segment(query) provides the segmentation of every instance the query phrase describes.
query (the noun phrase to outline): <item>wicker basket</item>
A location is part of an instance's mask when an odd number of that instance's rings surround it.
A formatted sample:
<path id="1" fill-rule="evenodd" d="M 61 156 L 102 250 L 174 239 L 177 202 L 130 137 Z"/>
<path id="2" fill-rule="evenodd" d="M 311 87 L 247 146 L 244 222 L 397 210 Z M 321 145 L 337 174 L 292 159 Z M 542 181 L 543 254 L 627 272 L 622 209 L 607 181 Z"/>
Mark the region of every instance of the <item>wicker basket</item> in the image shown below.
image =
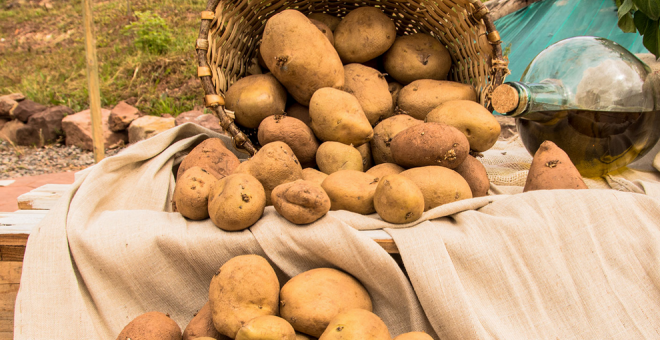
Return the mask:
<path id="1" fill-rule="evenodd" d="M 209 0 L 201 16 L 202 20 L 199 36 L 196 45 L 198 61 L 198 75 L 201 79 L 206 94 L 205 103 L 220 119 L 221 126 L 231 133 L 238 148 L 243 149 L 253 155 L 257 150 L 240 128 L 233 123 L 233 119 L 224 108 L 224 94 L 231 84 L 245 75 L 248 67 L 256 54 L 267 19 L 284 9 L 296 9 L 306 14 L 318 12 L 344 17 L 349 11 L 360 6 L 379 7 L 394 20 L 399 35 L 423 32 L 433 35 L 447 47 L 452 57 L 453 64 L 447 79 L 473 85 L 476 89 L 480 103 L 490 109 L 490 95 L 493 89 L 502 83 L 508 71 L 506 59 L 502 57 L 501 41 L 486 7 L 478 0 L 393 0 L 373 1 L 283 0 L 279 1 L 261 0 Z"/>

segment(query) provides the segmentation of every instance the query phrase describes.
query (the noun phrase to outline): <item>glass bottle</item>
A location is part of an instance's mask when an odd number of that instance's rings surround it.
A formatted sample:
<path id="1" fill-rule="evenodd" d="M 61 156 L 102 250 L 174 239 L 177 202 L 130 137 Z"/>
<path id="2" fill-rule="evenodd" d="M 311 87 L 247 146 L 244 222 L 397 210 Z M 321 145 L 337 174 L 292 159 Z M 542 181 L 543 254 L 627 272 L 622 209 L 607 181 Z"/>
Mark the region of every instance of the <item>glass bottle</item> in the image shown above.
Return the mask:
<path id="1" fill-rule="evenodd" d="M 551 140 L 566 152 L 583 176 L 588 177 L 600 176 L 625 166 L 641 157 L 653 147 L 660 137 L 660 76 L 652 73 L 648 66 L 620 45 L 603 38 L 591 37 L 577 37 L 563 40 L 547 48 L 534 58 L 522 75 L 520 82 L 508 82 L 495 89 L 492 95 L 492 104 L 495 110 L 502 115 L 516 118 L 516 124 L 523 143 L 532 156 L 544 140 Z"/>

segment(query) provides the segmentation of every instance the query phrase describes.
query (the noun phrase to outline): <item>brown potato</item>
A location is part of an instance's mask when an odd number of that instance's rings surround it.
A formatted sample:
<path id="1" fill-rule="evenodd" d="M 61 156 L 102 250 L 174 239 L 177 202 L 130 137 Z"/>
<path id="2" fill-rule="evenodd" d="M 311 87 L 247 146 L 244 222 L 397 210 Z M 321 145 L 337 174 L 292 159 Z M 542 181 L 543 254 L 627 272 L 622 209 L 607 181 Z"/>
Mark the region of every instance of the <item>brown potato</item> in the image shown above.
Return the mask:
<path id="1" fill-rule="evenodd" d="M 273 205 L 277 212 L 289 221 L 295 224 L 306 224 L 311 223 L 321 218 L 330 210 L 331 204 L 329 197 L 319 184 L 302 180 L 285 183 L 278 186 L 272 191 L 272 198 Z"/>
<path id="2" fill-rule="evenodd" d="M 375 313 L 361 309 L 352 309 L 340 313 L 333 318 L 326 329 L 318 340 L 338 340 L 349 339 L 372 340 L 391 340 L 391 336 L 387 327 L 383 321 Z"/>
<path id="3" fill-rule="evenodd" d="M 301 12 L 294 10 L 285 10 L 269 18 L 265 26 L 260 48 L 263 58 L 271 72 L 284 86 L 297 102 L 304 105 L 309 105 L 310 98 L 319 89 L 324 87 L 341 88 L 344 82 L 343 65 L 335 49 L 322 32 L 308 19 Z"/>
<path id="4" fill-rule="evenodd" d="M 337 314 L 350 309 L 357 308 L 372 312 L 372 302 L 366 289 L 352 276 L 339 270 L 330 268 L 316 268 L 296 275 L 283 286 L 280 293 L 280 308 L 281 316 L 290 323 L 297 331 L 317 337 L 321 335 L 331 321 Z"/>
<path id="5" fill-rule="evenodd" d="M 366 171 L 372 167 L 373 165 L 373 159 L 370 144 L 366 143 L 356 148 L 360 153 L 362 158 L 363 170 L 361 171 Z"/>
<path id="6" fill-rule="evenodd" d="M 259 124 L 258 137 L 259 143 L 263 146 L 275 141 L 279 141 L 285 143 L 290 147 L 300 163 L 301 167 L 312 167 L 316 165 L 316 153 L 320 144 L 316 138 L 312 130 L 303 122 L 295 118 L 277 115 L 268 117 Z"/>
<path id="7" fill-rule="evenodd" d="M 438 123 L 425 123 L 414 126 L 403 131 L 396 135 L 391 141 L 390 148 L 395 163 L 405 168 L 434 165 L 440 165 L 451 169 L 455 168 L 462 163 L 469 153 L 469 143 L 466 136 L 457 129 L 450 126 Z"/>
<path id="8" fill-rule="evenodd" d="M 302 179 L 306 181 L 309 181 L 319 185 L 319 187 L 328 175 L 322 172 L 312 168 L 305 168 L 302 172 Z"/>
<path id="9" fill-rule="evenodd" d="M 175 190 L 173 195 L 177 209 L 184 217 L 194 220 L 202 220 L 209 217 L 208 208 L 208 200 L 211 187 L 217 180 L 217 178 L 204 169 L 199 167 L 192 167 L 186 171 L 176 183 Z"/>
<path id="10" fill-rule="evenodd" d="M 141 315 L 132 320 L 118 335 L 117 340 L 128 340 L 132 339 L 149 340 L 180 340 L 182 336 L 180 327 L 168 316 L 160 312 L 153 311 Z"/>
<path id="11" fill-rule="evenodd" d="M 296 332 L 296 340 L 316 340 L 317 338 L 311 336 L 303 333 Z"/>
<path id="12" fill-rule="evenodd" d="M 398 108 L 405 113 L 417 119 L 424 120 L 429 112 L 430 112 L 439 105 L 447 101 L 454 100 L 466 100 L 477 101 L 477 95 L 473 86 L 451 81 L 423 79 L 414 81 L 401 89 L 397 101 Z"/>
<path id="13" fill-rule="evenodd" d="M 363 171 L 364 168 L 362 155 L 357 149 L 349 145 L 337 142 L 328 141 L 321 144 L 316 155 L 316 162 L 320 170 L 324 173 L 329 175 L 340 170 L 352 170 Z"/>
<path id="14" fill-rule="evenodd" d="M 263 119 L 269 116 L 283 113 L 285 108 L 287 95 L 284 88 L 272 74 L 258 74 L 245 77 L 240 79 L 230 86 L 226 93 L 225 100 L 227 109 L 234 111 L 236 123 L 249 128 L 257 128 Z"/>
<path id="15" fill-rule="evenodd" d="M 311 19 L 317 20 L 325 24 L 333 31 L 334 31 L 341 20 L 340 18 L 335 16 L 323 13 L 312 13 L 308 15 L 308 18 Z"/>
<path id="16" fill-rule="evenodd" d="M 424 332 L 407 332 L 409 333 L 404 333 L 399 335 L 392 340 L 433 340 L 433 337 L 432 337 L 428 334 Z"/>
<path id="17" fill-rule="evenodd" d="M 310 18 L 310 20 L 326 37 L 333 46 L 334 44 L 334 38 L 332 30 L 324 23 L 320 21 L 313 19 Z"/>
<path id="18" fill-rule="evenodd" d="M 265 315 L 277 315 L 279 311 L 279 282 L 275 272 L 267 260 L 257 255 L 243 255 L 234 257 L 222 265 L 211 281 L 209 291 L 209 299 L 214 325 L 218 332 L 233 339 L 244 324 L 257 317 Z"/>
<path id="19" fill-rule="evenodd" d="M 421 191 L 413 181 L 405 177 L 398 174 L 391 174 L 380 179 L 374 196 L 374 207 L 379 216 L 385 221 L 398 224 L 413 222 L 420 218 L 425 208 L 424 201 L 424 197 Z"/>
<path id="20" fill-rule="evenodd" d="M 259 316 L 249 321 L 242 326 L 237 333 L 235 340 L 296 340 L 296 333 L 292 326 L 285 320 L 277 316 L 271 315 L 265 315 L 263 316 Z"/>
<path id="21" fill-rule="evenodd" d="M 392 98 L 393 108 L 396 109 L 397 105 L 398 97 L 400 92 L 403 87 L 403 85 L 397 82 L 391 82 L 389 83 L 388 84 L 388 90 L 390 93 Z"/>
<path id="22" fill-rule="evenodd" d="M 472 198 L 471 190 L 468 184 L 463 177 L 455 171 L 441 166 L 428 166 L 409 169 L 399 174 L 406 177 L 414 182 L 423 193 L 425 206 L 424 212 L 441 205 L 464 199 Z"/>
<path id="23" fill-rule="evenodd" d="M 331 210 L 345 210 L 365 215 L 371 214 L 375 212 L 373 201 L 374 194 L 379 180 L 373 176 L 360 171 L 350 170 L 341 170 L 331 174 L 323 181 L 322 186 L 330 198 L 331 202 Z"/>
<path id="24" fill-rule="evenodd" d="M 426 118 L 426 122 L 435 122 L 453 126 L 465 134 L 468 139 L 471 149 L 480 152 L 488 151 L 497 141 L 501 131 L 501 126 L 495 117 L 483 106 L 473 101 L 465 100 L 454 100 L 442 103 L 430 112 Z"/>
<path id="25" fill-rule="evenodd" d="M 466 159 L 457 167 L 454 170 L 460 174 L 467 182 L 471 189 L 472 197 L 478 197 L 487 196 L 490 184 L 487 174 L 486 169 L 482 163 L 474 157 L 469 154 Z"/>
<path id="26" fill-rule="evenodd" d="M 222 140 L 218 138 L 208 138 L 199 144 L 184 158 L 179 167 L 177 173 L 177 180 L 186 170 L 195 166 L 202 168 L 214 175 L 218 180 L 232 173 L 240 163 L 239 159 L 230 151 L 227 148 Z"/>
<path id="27" fill-rule="evenodd" d="M 209 203 L 208 207 L 210 217 L 214 224 L 219 228 L 228 231 L 236 231 L 245 229 L 256 223 L 262 215 L 266 204 L 266 195 L 262 184 L 255 178 L 249 174 L 237 173 L 223 178 L 214 183 L 209 194 Z"/>
<path id="28" fill-rule="evenodd" d="M 331 88 L 322 88 L 314 93 L 310 102 L 309 111 L 312 121 L 312 128 L 316 136 L 323 141 L 335 141 L 350 145 L 359 146 L 371 140 L 373 136 L 373 130 L 356 97 L 346 92 Z"/>
<path id="29" fill-rule="evenodd" d="M 452 60 L 448 50 L 443 45 L 439 40 L 428 34 L 424 33 L 416 33 L 410 35 L 398 36 L 389 50 L 384 54 L 383 59 L 386 72 L 393 78 L 402 84 L 408 84 L 416 80 L 422 79 L 445 80 L 452 64 Z"/>
<path id="30" fill-rule="evenodd" d="M 213 323 L 212 314 L 209 301 L 196 313 L 196 314 L 186 327 L 184 331 L 182 340 L 191 340 L 195 339 L 200 340 L 205 337 L 217 340 L 230 340 L 230 339 L 220 334 L 215 328 Z"/>
<path id="31" fill-rule="evenodd" d="M 394 163 L 381 163 L 369 169 L 366 173 L 376 177 L 379 180 L 383 178 L 384 176 L 392 174 L 398 174 L 404 171 L 404 168 Z"/>
<path id="32" fill-rule="evenodd" d="M 302 178 L 302 168 L 294 153 L 288 145 L 282 142 L 276 141 L 265 145 L 249 160 L 242 163 L 235 169 L 234 173 L 246 173 L 252 175 L 261 182 L 265 191 L 266 199 L 266 205 L 271 205 L 271 193 L 274 188 L 281 184 L 294 181 Z"/>
<path id="33" fill-rule="evenodd" d="M 386 52 L 394 42 L 396 35 L 396 28 L 394 22 L 378 8 L 372 7 L 360 7 L 349 12 L 339 24 L 334 31 L 335 43 L 335 47 L 341 59 L 345 63 L 362 63 L 377 57 Z"/>
<path id="34" fill-rule="evenodd" d="M 392 97 L 389 91 L 389 87 L 384 75 L 377 70 L 357 63 L 353 63 L 344 66 L 344 74 L 345 78 L 343 90 L 352 94 L 357 98 L 360 105 L 371 125 L 375 125 L 378 122 L 393 115 L 394 109 L 391 100 Z"/>
<path id="35" fill-rule="evenodd" d="M 289 117 L 296 118 L 302 121 L 308 126 L 311 128 L 311 118 L 309 114 L 309 108 L 298 103 L 293 104 L 287 108 L 286 113 Z"/>
<path id="36" fill-rule="evenodd" d="M 523 191 L 524 192 L 535 190 L 570 189 L 588 189 L 579 172 L 566 153 L 550 140 L 546 140 L 541 145 L 534 155 Z"/>
<path id="37" fill-rule="evenodd" d="M 392 139 L 399 133 L 415 125 L 423 124 L 423 121 L 411 117 L 407 115 L 397 115 L 386 119 L 378 124 L 374 129 L 374 136 L 370 143 L 371 146 L 373 159 L 376 164 L 387 163 L 394 163 L 390 148 Z"/>

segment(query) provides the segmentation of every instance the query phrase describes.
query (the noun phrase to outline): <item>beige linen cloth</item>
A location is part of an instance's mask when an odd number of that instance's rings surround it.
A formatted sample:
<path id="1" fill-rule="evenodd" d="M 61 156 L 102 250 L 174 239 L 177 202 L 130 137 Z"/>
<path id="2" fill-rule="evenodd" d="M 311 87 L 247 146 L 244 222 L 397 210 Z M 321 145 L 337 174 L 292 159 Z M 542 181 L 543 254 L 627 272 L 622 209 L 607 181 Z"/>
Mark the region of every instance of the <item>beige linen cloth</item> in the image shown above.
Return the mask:
<path id="1" fill-rule="evenodd" d="M 174 184 L 172 169 L 177 158 L 213 133 L 187 123 L 139 143 L 85 171 L 74 183 L 73 188 L 32 232 L 25 255 L 23 273 L 15 311 L 15 339 L 114 339 L 123 327 L 137 315 L 154 310 L 169 314 L 183 329 L 199 308 L 207 301 L 208 286 L 215 271 L 228 259 L 241 254 L 259 254 L 271 260 L 282 285 L 288 278 L 315 267 L 336 267 L 353 275 L 364 284 L 374 301 L 374 311 L 388 326 L 392 336 L 411 331 L 424 331 L 439 339 L 660 339 L 660 186 L 652 173 L 646 181 L 633 181 L 621 175 L 614 182 L 618 189 L 566 190 L 513 193 L 521 187 L 493 186 L 493 196 L 456 202 L 429 211 L 414 225 L 397 226 L 383 222 L 377 215 L 362 216 L 344 211 L 331 212 L 315 223 L 303 227 L 290 224 L 269 207 L 255 226 L 240 232 L 225 232 L 215 227 L 210 220 L 195 222 L 169 211 Z M 385 229 L 394 239 L 404 262 L 407 275 L 381 247 L 357 230 L 362 229 Z M 500 142 L 490 158 L 508 148 Z M 608 180 L 594 180 L 591 186 L 607 186 Z"/>

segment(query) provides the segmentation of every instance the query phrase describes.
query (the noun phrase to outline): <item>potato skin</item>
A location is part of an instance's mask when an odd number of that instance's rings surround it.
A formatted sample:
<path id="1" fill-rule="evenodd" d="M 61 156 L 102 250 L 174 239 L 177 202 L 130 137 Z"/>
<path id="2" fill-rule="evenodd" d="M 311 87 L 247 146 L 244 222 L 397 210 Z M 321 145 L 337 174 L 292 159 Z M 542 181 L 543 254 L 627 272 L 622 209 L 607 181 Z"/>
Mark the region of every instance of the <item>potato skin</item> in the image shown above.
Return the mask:
<path id="1" fill-rule="evenodd" d="M 343 90 L 352 94 L 357 98 L 359 103 L 371 125 L 376 125 L 376 123 L 393 115 L 394 112 L 388 85 L 384 75 L 377 70 L 357 63 L 344 65 L 344 74 L 345 78 Z"/>
<path id="2" fill-rule="evenodd" d="M 199 167 L 192 167 L 183 173 L 178 182 L 176 182 L 175 190 L 173 195 L 177 209 L 184 217 L 194 220 L 202 220 L 209 217 L 208 208 L 208 200 L 211 187 L 217 180 L 217 178 L 204 169 Z"/>
<path id="3" fill-rule="evenodd" d="M 460 174 L 467 182 L 471 189 L 472 197 L 478 197 L 487 196 L 490 185 L 486 169 L 480 161 L 469 154 L 466 159 L 457 168 L 453 169 Z"/>
<path id="4" fill-rule="evenodd" d="M 365 215 L 371 214 L 375 212 L 373 200 L 378 181 L 378 179 L 361 171 L 349 170 L 341 170 L 331 174 L 323 181 L 322 186 L 330 198 L 331 202 L 331 210 L 345 210 Z"/>
<path id="5" fill-rule="evenodd" d="M 397 115 L 386 119 L 379 123 L 374 129 L 374 136 L 370 143 L 372 151 L 372 156 L 375 164 L 388 163 L 394 163 L 394 159 L 391 152 L 391 141 L 398 133 L 416 125 L 423 124 L 423 121 L 414 118 L 407 115 Z"/>
<path id="6" fill-rule="evenodd" d="M 413 181 L 403 176 L 396 174 L 391 174 L 380 179 L 374 196 L 374 206 L 379 216 L 385 221 L 398 224 L 414 222 L 421 217 L 425 207 L 424 202 L 424 197 L 421 191 Z"/>
<path id="7" fill-rule="evenodd" d="M 356 148 L 360 153 L 362 158 L 363 170 L 361 171 L 365 171 L 365 172 L 373 166 L 373 159 L 370 144 L 366 143 L 359 146 Z"/>
<path id="8" fill-rule="evenodd" d="M 320 170 L 324 173 L 329 175 L 340 170 L 350 170 L 363 171 L 364 168 L 362 155 L 355 147 L 338 142 L 328 141 L 321 144 L 316 155 L 316 162 Z"/>
<path id="9" fill-rule="evenodd" d="M 392 140 L 390 147 L 395 163 L 405 168 L 434 165 L 440 165 L 451 169 L 455 168 L 462 163 L 469 153 L 469 143 L 466 136 L 457 129 L 450 126 L 438 123 L 425 123 L 414 126 L 403 131 L 396 135 Z"/>
<path id="10" fill-rule="evenodd" d="M 177 323 L 161 312 L 152 311 L 141 315 L 132 320 L 118 335 L 117 340 L 127 340 L 131 339 L 138 340 L 180 340 L 182 336 L 181 334 L 181 330 Z"/>
<path id="11" fill-rule="evenodd" d="M 308 105 L 311 97 L 319 89 L 325 87 L 341 88 L 344 83 L 343 65 L 339 56 L 324 34 L 312 24 L 310 20 L 297 10 L 285 10 L 269 18 L 265 26 L 260 51 L 268 68 L 299 104 Z"/>
<path id="12" fill-rule="evenodd" d="M 384 54 L 383 59 L 386 72 L 393 78 L 402 84 L 408 84 L 416 80 L 422 79 L 445 80 L 452 64 L 451 57 L 448 50 L 437 39 L 426 33 L 416 33 L 410 35 L 398 36 L 389 50 Z"/>
<path id="13" fill-rule="evenodd" d="M 235 340 L 296 340 L 295 330 L 285 319 L 272 315 L 263 315 L 250 320 L 241 327 L 237 333 Z"/>
<path id="14" fill-rule="evenodd" d="M 441 166 L 428 166 L 409 169 L 399 174 L 406 177 L 414 182 L 422 192 L 424 197 L 425 207 L 424 212 L 441 205 L 464 199 L 472 198 L 471 190 L 468 184 L 463 177 L 455 171 Z"/>
<path id="15" fill-rule="evenodd" d="M 218 179 L 220 179 L 232 173 L 240 163 L 239 159 L 230 151 L 227 148 L 222 140 L 218 138 L 208 138 L 193 148 L 189 154 L 184 158 L 179 167 L 177 173 L 177 179 L 188 169 L 195 166 L 203 168 L 212 174 Z"/>
<path id="16" fill-rule="evenodd" d="M 233 339 L 243 324 L 256 317 L 266 315 L 277 315 L 279 311 L 279 282 L 275 272 L 267 260 L 257 255 L 241 255 L 233 258 L 222 265 L 211 281 L 209 291 L 209 299 L 214 325 L 218 332 Z"/>
<path id="17" fill-rule="evenodd" d="M 384 176 L 392 174 L 398 174 L 404 171 L 404 168 L 394 163 L 381 163 L 369 169 L 366 173 L 376 177 L 380 181 Z"/>
<path id="18" fill-rule="evenodd" d="M 387 51 L 394 42 L 396 38 L 396 30 L 394 22 L 378 8 L 372 7 L 359 7 L 348 13 L 338 25 L 334 31 L 335 43 L 335 47 L 341 59 L 345 63 L 363 63 L 379 56 Z"/>
<path id="19" fill-rule="evenodd" d="M 533 158 L 523 191 L 524 192 L 535 190 L 570 189 L 588 189 L 579 172 L 565 152 L 554 143 L 550 141 L 544 141 L 536 152 Z"/>
<path id="20" fill-rule="evenodd" d="M 324 23 L 315 19 L 310 19 L 310 20 L 326 37 L 331 44 L 334 45 L 334 38 L 332 30 Z"/>
<path id="21" fill-rule="evenodd" d="M 303 122 L 295 118 L 277 115 L 265 118 L 259 126 L 258 137 L 259 142 L 262 146 L 275 141 L 279 141 L 285 143 L 290 147 L 300 163 L 301 167 L 312 167 L 316 165 L 316 153 L 320 144 L 316 138 L 312 130 Z"/>
<path id="22" fill-rule="evenodd" d="M 330 268 L 316 268 L 296 275 L 283 286 L 280 293 L 280 311 L 283 318 L 290 322 L 295 330 L 318 338 L 327 327 L 329 322 L 338 314 L 346 310 L 357 308 L 371 312 L 373 308 L 371 298 L 362 284 L 350 275 L 339 270 Z"/>
<path id="23" fill-rule="evenodd" d="M 182 340 L 189 340 L 198 339 L 206 337 L 218 340 L 230 340 L 230 339 L 220 334 L 215 328 L 212 317 L 212 313 L 209 302 L 204 304 L 204 305 L 187 325 L 184 331 Z"/>
<path id="24" fill-rule="evenodd" d="M 477 102 L 477 95 L 475 89 L 470 85 L 460 83 L 451 81 L 440 80 L 420 79 L 412 82 L 401 89 L 397 101 L 398 108 L 407 114 L 417 119 L 424 120 L 429 112 L 430 112 L 439 105 L 447 101 L 464 99 Z"/>
<path id="25" fill-rule="evenodd" d="M 407 332 L 409 333 L 404 333 L 399 335 L 392 340 L 433 340 L 433 337 L 432 337 L 428 334 L 424 332 Z"/>
<path id="26" fill-rule="evenodd" d="M 340 23 L 341 19 L 338 17 L 323 13 L 312 13 L 308 15 L 308 19 L 313 19 L 321 22 L 325 24 L 333 31 L 334 31 L 339 23 Z"/>
<path id="27" fill-rule="evenodd" d="M 391 340 L 391 336 L 387 327 L 381 319 L 375 314 L 369 311 L 358 309 L 351 309 L 343 312 L 339 314 L 331 321 L 319 340 L 339 340 L 350 339 L 373 340 Z"/>
<path id="28" fill-rule="evenodd" d="M 209 206 L 208 206 L 210 218 L 217 227 L 226 231 L 236 231 L 245 229 L 256 223 L 262 215 L 266 204 L 266 198 L 264 189 L 261 183 L 255 178 L 248 174 L 239 173 L 231 175 L 219 180 L 213 184 L 209 197 Z"/>
<path id="29" fill-rule="evenodd" d="M 373 137 L 373 129 L 359 103 L 356 97 L 346 92 L 331 88 L 322 88 L 314 93 L 309 104 L 309 111 L 312 122 L 312 128 L 316 136 L 323 141 L 337 141 L 348 145 L 352 144 L 356 147 L 370 141 Z"/>
<path id="30" fill-rule="evenodd" d="M 305 168 L 302 172 L 302 178 L 303 180 L 312 182 L 319 185 L 319 187 L 328 175 L 324 173 L 313 168 Z"/>
<path id="31" fill-rule="evenodd" d="M 249 128 L 257 128 L 263 119 L 269 116 L 283 113 L 285 108 L 287 95 L 284 88 L 272 74 L 257 74 L 249 76 L 240 79 L 230 86 L 226 93 L 225 100 L 227 109 L 234 111 L 236 123 Z"/>
<path id="32" fill-rule="evenodd" d="M 426 118 L 426 122 L 435 122 L 453 126 L 465 134 L 470 144 L 470 148 L 478 152 L 484 152 L 491 148 L 497 141 L 501 131 L 501 126 L 494 116 L 483 106 L 473 101 L 465 100 L 453 100 L 441 104 L 430 112 Z"/>
<path id="33" fill-rule="evenodd" d="M 309 108 L 298 103 L 294 103 L 287 108 L 286 111 L 287 116 L 298 119 L 304 122 L 307 126 L 311 128 L 311 118 L 309 114 Z"/>
<path id="34" fill-rule="evenodd" d="M 394 109 L 396 109 L 397 105 L 398 97 L 400 92 L 403 87 L 403 85 L 397 82 L 391 82 L 389 83 L 388 84 L 388 91 L 390 92 L 392 99 Z"/>
<path id="35" fill-rule="evenodd" d="M 273 205 L 277 212 L 289 221 L 295 224 L 306 224 L 311 223 L 321 218 L 330 210 L 331 204 L 329 197 L 319 184 L 302 180 L 298 180 L 293 182 L 285 183 L 276 187 L 272 192 L 272 198 Z"/>

